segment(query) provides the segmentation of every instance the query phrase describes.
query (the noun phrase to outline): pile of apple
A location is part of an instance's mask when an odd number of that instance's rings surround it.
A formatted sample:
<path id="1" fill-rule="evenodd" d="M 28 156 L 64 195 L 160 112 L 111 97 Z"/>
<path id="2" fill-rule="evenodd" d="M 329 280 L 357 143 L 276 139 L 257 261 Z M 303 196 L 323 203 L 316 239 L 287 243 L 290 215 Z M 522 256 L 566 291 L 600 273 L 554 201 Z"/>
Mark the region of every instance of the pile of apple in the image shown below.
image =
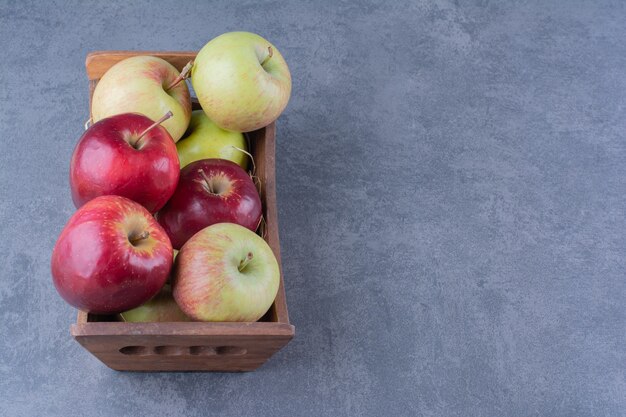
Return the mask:
<path id="1" fill-rule="evenodd" d="M 271 249 L 256 232 L 262 220 L 262 202 L 247 167 L 251 157 L 243 133 L 258 129 L 272 123 L 286 107 L 291 92 L 291 77 L 283 57 L 275 47 L 260 36 L 245 32 L 230 32 L 211 40 L 180 73 L 169 63 L 154 56 L 137 56 L 118 62 L 105 73 L 97 85 L 92 98 L 92 125 L 85 131 L 75 148 L 70 164 L 70 186 L 76 211 L 60 234 L 53 251 L 51 265 L 53 280 L 60 295 L 74 307 L 95 314 L 119 314 L 125 321 L 256 321 L 266 313 L 276 297 L 280 279 L 279 266 Z M 191 96 L 185 79 L 189 76 L 202 110 L 192 111 Z"/>

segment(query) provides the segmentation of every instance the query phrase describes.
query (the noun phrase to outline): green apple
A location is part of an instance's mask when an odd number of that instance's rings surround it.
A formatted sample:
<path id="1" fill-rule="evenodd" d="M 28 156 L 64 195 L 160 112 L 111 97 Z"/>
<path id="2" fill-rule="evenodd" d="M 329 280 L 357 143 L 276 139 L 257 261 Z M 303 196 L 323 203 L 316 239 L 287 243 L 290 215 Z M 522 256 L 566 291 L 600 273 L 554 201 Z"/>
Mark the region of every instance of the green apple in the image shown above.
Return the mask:
<path id="1" fill-rule="evenodd" d="M 247 151 L 247 145 L 243 134 L 222 129 L 210 120 L 202 110 L 196 110 L 192 112 L 190 124 L 185 135 L 176 145 L 178 153 L 181 169 L 190 163 L 198 160 L 215 158 L 226 159 L 236 163 L 246 170 L 248 158 L 246 154 L 236 148 Z"/>
<path id="2" fill-rule="evenodd" d="M 214 38 L 201 49 L 196 58 L 192 70 L 192 84 L 201 105 L 208 117 L 223 129 L 240 132 L 252 131 L 268 125 L 278 118 L 288 103 L 291 91 L 291 76 L 286 62 L 276 47 L 260 36 L 249 32 L 229 32 Z"/>
<path id="3" fill-rule="evenodd" d="M 188 87 L 181 74 L 169 63 L 161 58 L 150 56 L 136 56 L 122 60 L 114 65 L 105 73 L 96 86 L 92 99 L 92 119 L 94 123 L 107 117 L 123 113 L 141 113 L 153 120 L 157 120 L 169 111 L 173 113 L 172 117 L 162 123 L 174 141 L 178 141 L 186 131 L 191 115 L 191 101 Z"/>
<path id="4" fill-rule="evenodd" d="M 185 243 L 178 254 L 173 276 L 173 296 L 183 312 L 194 320 L 209 321 L 228 321 L 251 322 L 256 321 L 264 315 L 272 305 L 278 290 L 280 279 L 280 270 L 272 250 L 262 238 L 247 228 L 231 223 L 218 223 L 201 230 Z"/>
<path id="5" fill-rule="evenodd" d="M 123 321 L 128 322 L 172 322 L 191 321 L 191 319 L 182 312 L 172 296 L 172 291 L 170 285 L 166 284 L 156 296 L 140 306 L 119 314 Z"/>

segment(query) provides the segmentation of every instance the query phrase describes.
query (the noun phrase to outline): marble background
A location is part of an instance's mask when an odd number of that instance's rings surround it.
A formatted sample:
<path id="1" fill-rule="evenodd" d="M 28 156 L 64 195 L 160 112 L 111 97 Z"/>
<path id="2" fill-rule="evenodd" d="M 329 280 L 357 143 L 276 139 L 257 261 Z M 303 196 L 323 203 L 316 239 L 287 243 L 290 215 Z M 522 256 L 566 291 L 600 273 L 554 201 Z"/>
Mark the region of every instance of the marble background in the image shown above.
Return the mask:
<path id="1" fill-rule="evenodd" d="M 265 416 L 623 416 L 626 409 L 626 215 L 626 11 L 624 2 L 501 1 L 298 1 L 41 2 L 0 0 L 0 247 L 5 260 L 0 263 L 0 416 Z M 293 97 L 278 123 L 277 186 L 286 290 L 291 319 L 298 332 L 294 340 L 257 372 L 242 374 L 135 374 L 110 371 L 70 338 L 69 329 L 76 313 L 57 296 L 50 279 L 49 260 L 54 241 L 74 209 L 68 187 L 69 158 L 87 117 L 88 89 L 83 62 L 88 51 L 107 49 L 196 50 L 219 33 L 243 29 L 259 33 L 276 44 L 288 61 L 293 75 Z"/>

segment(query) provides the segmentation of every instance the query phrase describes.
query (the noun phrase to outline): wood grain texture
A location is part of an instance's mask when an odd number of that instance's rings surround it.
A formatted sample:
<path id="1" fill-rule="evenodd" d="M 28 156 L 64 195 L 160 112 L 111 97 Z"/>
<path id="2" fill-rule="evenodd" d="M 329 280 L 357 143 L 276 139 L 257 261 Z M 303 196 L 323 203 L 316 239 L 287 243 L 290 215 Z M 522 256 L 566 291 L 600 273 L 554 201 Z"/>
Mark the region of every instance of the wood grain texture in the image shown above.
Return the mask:
<path id="1" fill-rule="evenodd" d="M 272 249 L 277 259 L 281 272 L 281 278 L 277 297 L 277 301 L 274 305 L 276 314 L 275 321 L 285 323 L 289 323 L 287 306 L 285 301 L 285 297 L 279 239 L 275 184 L 275 122 L 266 127 L 249 134 L 250 143 L 254 144 L 253 149 L 257 170 L 256 174 L 259 178 L 261 186 L 259 190 L 264 210 L 263 214 L 266 224 L 264 238 Z"/>
<path id="2" fill-rule="evenodd" d="M 281 323 L 136 323 L 111 322 L 89 322 L 73 324 L 70 331 L 78 342 L 109 367 L 118 370 L 147 371 L 243 371 L 255 369 L 264 363 L 273 354 L 289 342 L 293 336 L 293 326 Z"/>
<path id="3" fill-rule="evenodd" d="M 289 323 L 281 262 L 275 187 L 275 123 L 246 135 L 257 167 L 255 174 L 259 179 L 259 191 L 263 205 L 263 213 L 265 221 L 264 238 L 273 251 L 278 261 L 281 273 L 278 294 L 270 310 L 259 322 L 249 323 L 127 323 L 116 321 L 114 316 L 97 316 L 80 311 L 77 317 L 77 323 L 71 326 L 71 335 L 84 347 L 109 367 L 117 370 L 136 371 L 247 371 L 256 369 L 293 338 L 296 329 Z M 195 56 L 195 52 L 101 51 L 87 55 L 86 66 L 89 79 L 90 102 L 99 78 L 113 65 L 123 59 L 137 55 L 151 55 L 161 57 L 180 69 Z M 194 97 L 192 104 L 194 109 L 200 109 L 199 103 Z"/>

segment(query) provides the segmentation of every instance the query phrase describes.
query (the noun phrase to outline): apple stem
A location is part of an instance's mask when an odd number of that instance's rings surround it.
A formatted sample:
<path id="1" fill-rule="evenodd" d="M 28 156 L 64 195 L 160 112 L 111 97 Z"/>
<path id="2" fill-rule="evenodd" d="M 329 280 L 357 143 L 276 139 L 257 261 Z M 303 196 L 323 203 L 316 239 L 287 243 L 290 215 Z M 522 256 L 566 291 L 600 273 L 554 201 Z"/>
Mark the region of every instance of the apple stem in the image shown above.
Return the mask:
<path id="1" fill-rule="evenodd" d="M 256 229 L 259 235 L 264 239 L 267 237 L 267 232 L 266 227 L 267 229 L 267 223 L 264 218 L 263 214 L 262 214 Z"/>
<path id="2" fill-rule="evenodd" d="M 156 121 L 142 132 L 136 140 L 133 145 L 134 146 L 136 147 L 143 136 L 151 130 L 158 125 L 162 123 L 166 120 L 172 117 L 173 115 L 172 111 L 168 111 L 167 113 L 158 120 Z"/>
<path id="3" fill-rule="evenodd" d="M 176 78 L 165 90 L 165 91 L 169 91 L 169 90 L 177 85 L 183 80 L 189 77 L 189 75 L 190 71 L 193 66 L 194 61 L 189 61 L 183 68 L 180 73 Z"/>
<path id="4" fill-rule="evenodd" d="M 261 63 L 261 64 L 259 65 L 264 66 L 269 59 L 273 56 L 273 50 L 271 46 L 268 46 L 268 54 Z"/>
<path id="5" fill-rule="evenodd" d="M 254 175 L 256 171 L 256 168 L 253 156 L 252 155 L 252 154 L 245 150 L 233 145 L 231 145 L 231 147 L 247 155 L 251 160 L 253 168 L 252 173 Z"/>
<path id="6" fill-rule="evenodd" d="M 241 261 L 238 267 L 239 272 L 242 272 L 253 258 L 253 256 L 252 252 L 248 252 L 246 258 Z"/>
<path id="7" fill-rule="evenodd" d="M 149 237 L 150 235 L 149 231 L 145 230 L 144 231 L 137 235 L 138 234 L 133 235 L 132 233 L 129 237 L 129 240 L 132 245 L 135 245 L 136 243 Z"/>
<path id="8" fill-rule="evenodd" d="M 255 175 L 251 174 L 249 174 L 249 175 L 256 187 L 260 195 L 262 195 L 262 184 L 260 180 L 260 178 Z"/>
<path id="9" fill-rule="evenodd" d="M 206 174 L 203 169 L 200 169 L 199 171 L 204 180 L 203 186 L 209 193 L 218 195 L 217 194 L 214 190 L 212 186 L 212 183 L 209 178 Z"/>

